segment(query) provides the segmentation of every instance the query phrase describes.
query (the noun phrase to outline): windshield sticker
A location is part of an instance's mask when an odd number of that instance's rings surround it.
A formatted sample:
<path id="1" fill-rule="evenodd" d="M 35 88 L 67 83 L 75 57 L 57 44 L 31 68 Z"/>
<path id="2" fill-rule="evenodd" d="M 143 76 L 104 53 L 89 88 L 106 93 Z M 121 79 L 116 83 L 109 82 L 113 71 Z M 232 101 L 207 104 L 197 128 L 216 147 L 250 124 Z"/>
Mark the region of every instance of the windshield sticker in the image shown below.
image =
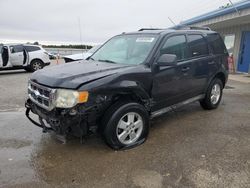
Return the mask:
<path id="1" fill-rule="evenodd" d="M 144 37 L 142 38 L 138 38 L 137 37 L 136 42 L 146 42 L 150 43 L 154 41 L 154 38 L 150 37 Z"/>

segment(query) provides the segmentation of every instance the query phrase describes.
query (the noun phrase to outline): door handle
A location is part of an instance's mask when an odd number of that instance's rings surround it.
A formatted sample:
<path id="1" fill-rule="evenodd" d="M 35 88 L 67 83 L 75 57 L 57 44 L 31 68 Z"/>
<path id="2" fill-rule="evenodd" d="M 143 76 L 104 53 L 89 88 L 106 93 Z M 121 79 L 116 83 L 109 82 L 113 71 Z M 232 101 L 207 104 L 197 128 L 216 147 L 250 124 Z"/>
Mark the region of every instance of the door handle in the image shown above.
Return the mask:
<path id="1" fill-rule="evenodd" d="M 190 70 L 190 67 L 183 67 L 182 70 L 182 72 L 188 72 L 186 71 Z"/>
<path id="2" fill-rule="evenodd" d="M 210 65 L 216 64 L 214 63 L 216 62 L 212 61 L 207 63 Z"/>

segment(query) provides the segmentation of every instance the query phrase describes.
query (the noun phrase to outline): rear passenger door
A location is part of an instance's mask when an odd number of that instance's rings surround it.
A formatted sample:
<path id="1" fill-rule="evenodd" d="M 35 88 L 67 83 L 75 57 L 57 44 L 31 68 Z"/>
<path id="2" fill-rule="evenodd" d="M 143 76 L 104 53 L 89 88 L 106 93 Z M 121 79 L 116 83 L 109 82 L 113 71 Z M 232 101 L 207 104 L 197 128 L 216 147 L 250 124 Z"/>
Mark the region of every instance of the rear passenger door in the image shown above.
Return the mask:
<path id="1" fill-rule="evenodd" d="M 210 64 L 214 64 L 213 60 L 213 56 L 210 53 L 207 41 L 202 34 L 188 34 L 187 36 L 190 53 L 191 59 L 190 57 L 192 69 L 192 82 L 190 85 L 190 91 L 192 92 L 191 95 L 194 96 L 198 95 L 203 93 L 206 86 L 207 81 L 209 78 L 209 68 Z"/>
<path id="2" fill-rule="evenodd" d="M 219 71 L 222 65 L 225 69 L 226 70 L 228 70 L 228 53 L 225 45 L 221 37 L 218 33 L 211 33 L 213 34 L 208 34 L 207 37 L 208 41 L 210 45 L 211 50 L 212 50 L 213 57 L 213 61 L 210 61 L 209 65 L 210 77 L 210 78 L 218 72 L 218 69 Z"/>

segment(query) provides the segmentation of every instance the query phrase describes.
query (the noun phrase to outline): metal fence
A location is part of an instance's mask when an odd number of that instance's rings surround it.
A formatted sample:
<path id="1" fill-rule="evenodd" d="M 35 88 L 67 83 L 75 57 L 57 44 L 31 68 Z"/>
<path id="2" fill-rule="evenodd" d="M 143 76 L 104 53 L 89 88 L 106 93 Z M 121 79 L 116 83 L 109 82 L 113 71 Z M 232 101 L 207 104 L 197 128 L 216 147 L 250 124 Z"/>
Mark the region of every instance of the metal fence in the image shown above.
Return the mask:
<path id="1" fill-rule="evenodd" d="M 59 54 L 61 56 L 70 55 L 80 53 L 86 52 L 88 50 L 86 49 L 80 49 L 64 48 L 43 48 L 48 52 L 54 54 Z"/>

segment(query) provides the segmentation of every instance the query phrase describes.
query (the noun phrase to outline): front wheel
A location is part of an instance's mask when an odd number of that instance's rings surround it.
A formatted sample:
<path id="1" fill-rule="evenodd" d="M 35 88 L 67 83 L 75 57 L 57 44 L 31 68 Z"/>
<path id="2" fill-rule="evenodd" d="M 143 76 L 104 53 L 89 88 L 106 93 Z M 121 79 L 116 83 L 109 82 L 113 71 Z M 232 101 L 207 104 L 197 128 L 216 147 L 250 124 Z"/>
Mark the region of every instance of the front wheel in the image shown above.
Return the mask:
<path id="1" fill-rule="evenodd" d="M 142 105 L 135 103 L 129 102 L 131 103 L 119 103 L 113 106 L 107 113 L 104 121 L 105 127 L 104 132 L 104 136 L 106 141 L 111 148 L 115 149 L 130 148 L 139 145 L 145 141 L 149 131 L 149 118 L 148 113 Z"/>
<path id="2" fill-rule="evenodd" d="M 223 91 L 223 85 L 221 80 L 217 78 L 210 83 L 210 84 L 207 90 L 207 92 L 205 98 L 201 101 L 200 102 L 201 106 L 205 109 L 209 110 L 216 109 L 219 105 L 222 97 Z"/>

